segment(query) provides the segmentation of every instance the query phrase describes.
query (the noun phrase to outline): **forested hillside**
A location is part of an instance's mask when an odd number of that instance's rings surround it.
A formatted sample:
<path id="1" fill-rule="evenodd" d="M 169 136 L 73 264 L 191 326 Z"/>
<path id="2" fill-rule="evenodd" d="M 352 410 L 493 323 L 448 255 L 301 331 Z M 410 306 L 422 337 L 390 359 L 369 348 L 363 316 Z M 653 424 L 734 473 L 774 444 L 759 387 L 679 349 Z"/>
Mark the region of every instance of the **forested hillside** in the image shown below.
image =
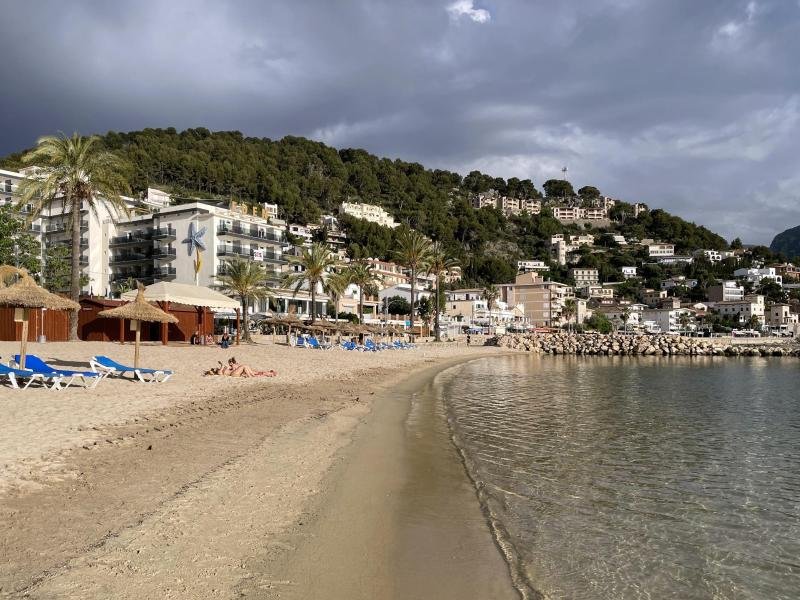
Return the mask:
<path id="1" fill-rule="evenodd" d="M 770 246 L 772 251 L 781 253 L 789 257 L 800 257 L 800 225 L 786 230 L 775 236 Z"/>
<path id="2" fill-rule="evenodd" d="M 542 196 L 531 180 L 497 178 L 475 171 L 463 176 L 449 171 L 427 169 L 419 164 L 377 157 L 357 148 L 337 150 L 322 143 L 291 136 L 278 140 L 247 137 L 238 132 L 212 132 L 202 127 L 179 132 L 170 127 L 125 133 L 110 132 L 101 137 L 105 145 L 128 162 L 127 176 L 133 191 L 144 191 L 149 185 L 163 188 L 178 196 L 216 197 L 278 204 L 287 220 L 300 223 L 315 222 L 321 214 L 334 212 L 341 202 L 348 199 L 382 205 L 399 220 L 435 239 L 441 240 L 464 265 L 468 283 L 500 282 L 514 279 L 516 259 L 549 258 L 549 237 L 553 234 L 587 230 L 561 224 L 545 209 L 541 215 L 508 217 L 492 208 L 473 209 L 469 201 L 472 194 L 494 189 L 504 195 L 526 198 Z M 635 218 L 624 210 L 618 210 L 611 231 L 638 238 L 648 237 L 676 243 L 680 252 L 700 248 L 726 249 L 727 241 L 708 230 L 660 210 L 648 211 Z M 351 239 L 350 252 L 356 256 L 393 257 L 393 231 L 353 219 L 342 219 Z M 21 152 L 2 159 L 0 165 L 13 169 L 20 167 Z M 554 181 L 540 187 L 553 195 L 560 194 L 566 182 Z M 556 268 L 553 276 L 563 277 Z"/>

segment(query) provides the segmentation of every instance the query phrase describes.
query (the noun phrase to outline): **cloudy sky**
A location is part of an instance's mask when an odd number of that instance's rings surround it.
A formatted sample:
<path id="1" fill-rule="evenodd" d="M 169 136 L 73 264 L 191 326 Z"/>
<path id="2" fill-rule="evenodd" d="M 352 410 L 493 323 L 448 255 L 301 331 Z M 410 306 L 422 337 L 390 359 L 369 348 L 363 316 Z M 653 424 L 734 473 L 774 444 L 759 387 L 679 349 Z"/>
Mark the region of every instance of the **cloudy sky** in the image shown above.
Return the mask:
<path id="1" fill-rule="evenodd" d="M 800 3 L 796 0 L 438 0 L 158 1 L 3 1 L 3 26 L 0 42 L 0 154 L 30 146 L 37 136 L 58 131 L 87 133 L 155 127 L 236 129 L 253 136 L 305 135 L 339 147 L 363 147 L 379 155 L 420 161 L 427 166 L 533 179 L 537 186 L 567 166 L 574 185 L 596 184 L 605 194 L 666 209 L 747 243 L 769 242 L 776 232 L 800 224 L 800 73 Z"/>

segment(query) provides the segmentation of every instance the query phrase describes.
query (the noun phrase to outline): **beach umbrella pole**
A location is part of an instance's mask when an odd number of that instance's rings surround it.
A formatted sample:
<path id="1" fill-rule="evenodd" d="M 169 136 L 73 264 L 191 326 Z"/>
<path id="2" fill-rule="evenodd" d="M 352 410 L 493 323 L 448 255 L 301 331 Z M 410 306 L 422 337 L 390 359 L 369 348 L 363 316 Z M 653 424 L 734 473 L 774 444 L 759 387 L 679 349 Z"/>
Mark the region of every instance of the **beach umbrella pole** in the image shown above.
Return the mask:
<path id="1" fill-rule="evenodd" d="M 28 338 L 29 322 L 29 308 L 23 308 L 23 316 L 21 332 L 20 358 L 19 365 L 20 370 L 25 368 L 25 364 L 27 349 Z"/>
<path id="2" fill-rule="evenodd" d="M 240 344 L 240 326 L 241 328 L 240 309 L 238 308 L 235 309 L 236 313 L 236 345 L 239 346 Z"/>
<path id="3" fill-rule="evenodd" d="M 134 363 L 134 367 L 137 368 L 139 367 L 140 350 L 140 343 L 141 325 L 140 321 L 135 320 L 131 322 L 135 332 L 135 342 Z"/>

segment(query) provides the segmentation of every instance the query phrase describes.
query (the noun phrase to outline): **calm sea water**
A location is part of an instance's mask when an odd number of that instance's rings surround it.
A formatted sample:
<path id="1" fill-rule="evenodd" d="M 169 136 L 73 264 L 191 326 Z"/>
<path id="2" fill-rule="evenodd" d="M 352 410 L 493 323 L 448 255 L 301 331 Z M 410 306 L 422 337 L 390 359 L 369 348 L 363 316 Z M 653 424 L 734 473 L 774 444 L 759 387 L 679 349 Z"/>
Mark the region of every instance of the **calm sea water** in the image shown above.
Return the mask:
<path id="1" fill-rule="evenodd" d="M 437 392 L 444 399 L 454 436 L 515 567 L 534 590 L 548 598 L 591 599 L 800 599 L 800 361 L 788 359 L 675 359 L 512 356 L 475 361 L 439 375 Z"/>

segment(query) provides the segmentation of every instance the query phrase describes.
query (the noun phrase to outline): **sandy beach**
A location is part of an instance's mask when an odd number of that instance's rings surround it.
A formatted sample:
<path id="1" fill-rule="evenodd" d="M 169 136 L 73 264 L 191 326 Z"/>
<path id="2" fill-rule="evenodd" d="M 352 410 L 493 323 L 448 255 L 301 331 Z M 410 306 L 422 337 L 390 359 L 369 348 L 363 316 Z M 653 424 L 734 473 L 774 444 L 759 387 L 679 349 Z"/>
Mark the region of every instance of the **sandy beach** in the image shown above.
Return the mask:
<path id="1" fill-rule="evenodd" d="M 364 597 L 404 597 L 411 584 L 392 565 L 409 566 L 408 543 L 396 543 L 398 504 L 378 502 L 350 508 L 352 497 L 402 499 L 411 472 L 401 464 L 402 433 L 414 388 L 435 370 L 474 357 L 499 353 L 499 349 L 426 344 L 413 351 L 363 353 L 295 349 L 266 343 L 230 348 L 144 346 L 143 364 L 174 369 L 177 375 L 161 386 L 106 379 L 95 389 L 72 388 L 61 392 L 0 388 L 0 409 L 4 414 L 4 434 L 0 440 L 0 555 L 0 597 L 57 598 L 96 598 Z M 486 564 L 491 588 L 514 594 L 465 476 L 453 461 L 439 467 L 453 473 L 458 509 L 468 515 L 468 526 L 452 526 L 453 542 L 473 560 Z M 30 351 L 60 366 L 76 368 L 97 353 L 130 363 L 134 349 L 129 345 L 83 342 L 32 344 Z M 201 371 L 231 356 L 257 369 L 276 369 L 276 378 L 248 380 L 201 376 Z M 352 530 L 350 555 L 337 549 L 330 522 L 352 520 L 359 510 L 361 530 Z M 336 593 L 315 595 L 324 572 L 339 582 L 344 571 L 362 582 L 340 585 Z M 450 571 L 462 563 L 445 537 L 431 547 Z M 0 343 L 3 361 L 17 352 L 17 344 Z M 374 561 L 368 554 L 385 547 L 389 553 Z M 445 450 L 436 452 L 445 462 L 458 460 Z"/>

